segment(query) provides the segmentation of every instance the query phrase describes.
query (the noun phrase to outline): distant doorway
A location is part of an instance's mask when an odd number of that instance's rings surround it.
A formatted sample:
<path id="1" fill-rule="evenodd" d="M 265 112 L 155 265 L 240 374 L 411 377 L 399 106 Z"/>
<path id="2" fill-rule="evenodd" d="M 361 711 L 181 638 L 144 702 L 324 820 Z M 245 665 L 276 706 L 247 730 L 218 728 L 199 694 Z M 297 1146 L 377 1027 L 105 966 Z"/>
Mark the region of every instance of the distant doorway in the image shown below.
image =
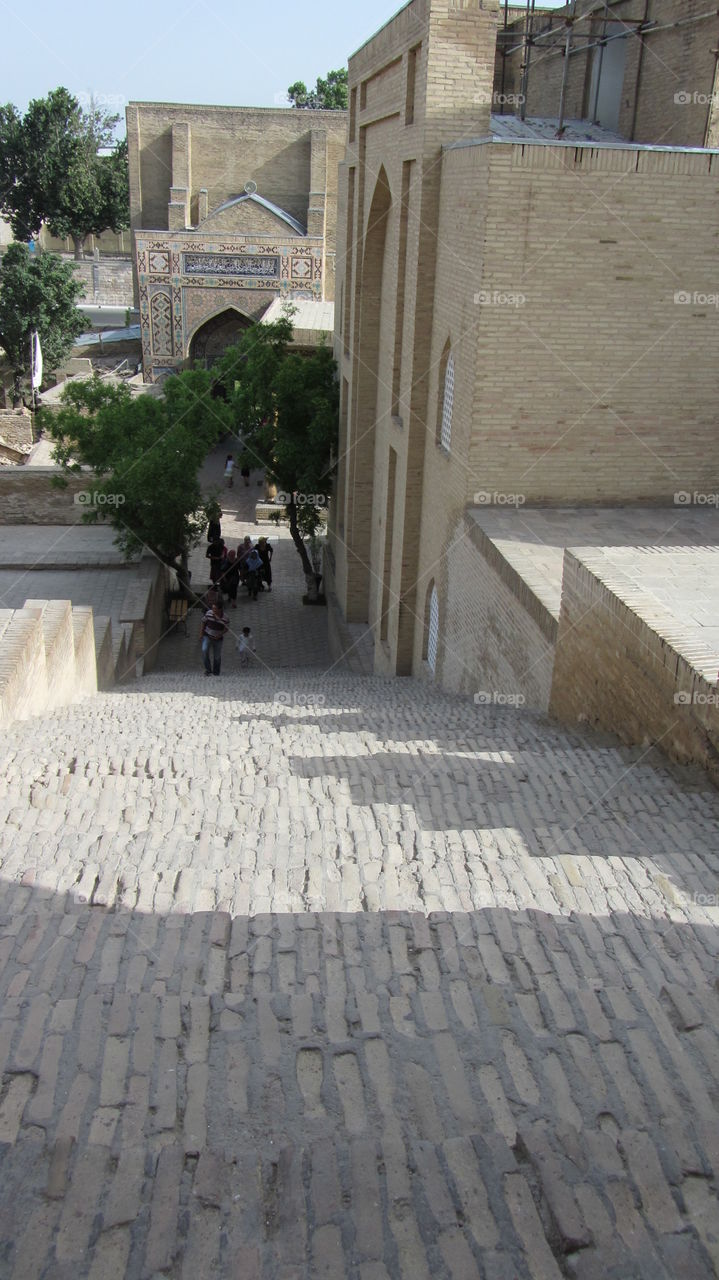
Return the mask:
<path id="1" fill-rule="evenodd" d="M 191 340 L 189 352 L 190 359 L 200 365 L 209 368 L 222 356 L 227 348 L 236 344 L 246 329 L 250 327 L 252 321 L 233 308 L 228 308 L 210 319 L 198 329 Z"/>
<path id="2" fill-rule="evenodd" d="M 593 50 L 589 96 L 589 114 L 592 121 L 613 132 L 618 132 L 626 58 L 627 40 L 623 38 L 615 38 Z M 621 23 L 608 24 L 607 35 L 611 37 L 622 36 L 625 32 Z"/>

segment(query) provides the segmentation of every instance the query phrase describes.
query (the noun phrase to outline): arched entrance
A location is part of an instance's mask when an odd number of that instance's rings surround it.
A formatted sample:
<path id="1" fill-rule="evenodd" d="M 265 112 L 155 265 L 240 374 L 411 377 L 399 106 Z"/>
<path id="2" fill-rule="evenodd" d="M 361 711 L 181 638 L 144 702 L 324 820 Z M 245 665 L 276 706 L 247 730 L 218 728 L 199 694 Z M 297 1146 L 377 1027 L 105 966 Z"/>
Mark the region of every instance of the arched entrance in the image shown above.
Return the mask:
<path id="1" fill-rule="evenodd" d="M 392 197 L 385 169 L 381 166 L 371 203 L 363 247 L 361 277 L 358 283 L 359 315 L 356 330 L 359 336 L 354 364 L 354 405 L 347 445 L 347 474 L 350 497 L 347 530 L 348 559 L 347 616 L 349 620 L 365 622 L 369 616 L 371 523 L 374 477 L 375 429 L 378 413 L 378 399 L 381 388 L 378 377 L 380 326 L 383 291 L 386 287 L 385 260 L 388 227 L 392 208 Z"/>
<path id="2" fill-rule="evenodd" d="M 250 319 L 231 307 L 207 320 L 194 334 L 190 342 L 189 358 L 208 369 L 221 357 L 226 349 L 236 344 L 240 339 L 243 333 L 252 323 Z"/>

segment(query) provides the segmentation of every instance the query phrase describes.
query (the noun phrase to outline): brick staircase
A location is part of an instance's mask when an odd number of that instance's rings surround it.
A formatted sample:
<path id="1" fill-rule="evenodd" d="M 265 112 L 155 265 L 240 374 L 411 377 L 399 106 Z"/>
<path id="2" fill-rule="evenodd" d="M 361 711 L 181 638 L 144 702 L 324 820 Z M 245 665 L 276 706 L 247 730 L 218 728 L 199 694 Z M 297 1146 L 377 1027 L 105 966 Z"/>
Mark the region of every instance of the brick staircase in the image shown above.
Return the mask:
<path id="1" fill-rule="evenodd" d="M 155 675 L 6 726 L 0 748 L 0 1273 L 9 1277 L 297 1277 L 596 1280 L 717 1274 L 716 1203 L 719 1004 L 716 991 L 719 797 L 704 778 L 530 714 L 474 705 L 417 682 L 287 669 L 272 675 L 254 669 L 214 679 L 190 672 Z"/>

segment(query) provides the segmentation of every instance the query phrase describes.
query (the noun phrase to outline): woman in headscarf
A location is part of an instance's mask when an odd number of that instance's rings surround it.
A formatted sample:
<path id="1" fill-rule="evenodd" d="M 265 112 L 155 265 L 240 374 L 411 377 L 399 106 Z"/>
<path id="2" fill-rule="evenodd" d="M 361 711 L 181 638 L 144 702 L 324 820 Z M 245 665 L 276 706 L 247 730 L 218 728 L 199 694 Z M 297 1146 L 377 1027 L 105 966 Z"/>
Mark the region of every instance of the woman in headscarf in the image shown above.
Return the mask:
<path id="1" fill-rule="evenodd" d="M 236 608 L 236 603 L 240 574 L 240 569 L 235 550 L 230 550 L 227 555 L 218 585 L 223 593 L 230 599 L 232 609 Z"/>
<path id="2" fill-rule="evenodd" d="M 257 549 L 261 557 L 263 566 L 262 575 L 268 591 L 272 591 L 272 576 L 271 563 L 273 550 L 267 538 L 262 537 L 258 540 Z"/>

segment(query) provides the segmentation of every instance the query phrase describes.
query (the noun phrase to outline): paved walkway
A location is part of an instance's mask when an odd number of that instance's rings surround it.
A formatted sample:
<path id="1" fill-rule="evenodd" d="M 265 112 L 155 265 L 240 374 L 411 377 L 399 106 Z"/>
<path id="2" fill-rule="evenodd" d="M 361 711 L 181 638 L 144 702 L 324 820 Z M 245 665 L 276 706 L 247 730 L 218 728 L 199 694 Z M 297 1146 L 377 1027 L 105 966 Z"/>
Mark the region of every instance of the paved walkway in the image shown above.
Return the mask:
<path id="1" fill-rule="evenodd" d="M 268 673 L 280 668 L 331 667 L 327 639 L 327 612 L 324 607 L 304 606 L 301 599 L 306 589 L 300 560 L 287 526 L 255 522 L 255 505 L 265 494 L 264 482 L 260 472 L 254 472 L 248 488 L 238 474 L 231 489 L 227 488 L 223 479 L 225 458 L 232 445 L 232 440 L 211 454 L 200 476 L 206 494 L 216 492 L 222 507 L 222 535 L 230 549 L 237 549 L 246 534 L 254 541 L 265 535 L 273 547 L 272 573 L 273 577 L 272 592 L 261 592 L 255 602 L 241 589 L 236 610 L 226 607 L 233 626 L 223 645 L 223 667 L 226 673 L 241 671 L 235 649 L 236 640 L 245 625 L 251 627 L 257 648 L 253 666 Z M 199 670 L 201 666 L 199 638 L 201 611 L 193 611 L 188 620 L 188 637 L 174 631 L 161 642 L 155 669 L 159 672 Z M 190 556 L 193 589 L 201 592 L 210 585 L 207 543 L 203 541 Z"/>
<path id="2" fill-rule="evenodd" d="M 477 706 L 415 682 L 258 669 L 209 681 L 194 673 L 165 673 L 9 730 L 0 750 L 0 1274 L 14 1280 L 157 1280 L 161 1277 L 325 1280 L 707 1280 L 719 1269 L 718 991 L 719 796 L 700 778 L 533 716 Z"/>

